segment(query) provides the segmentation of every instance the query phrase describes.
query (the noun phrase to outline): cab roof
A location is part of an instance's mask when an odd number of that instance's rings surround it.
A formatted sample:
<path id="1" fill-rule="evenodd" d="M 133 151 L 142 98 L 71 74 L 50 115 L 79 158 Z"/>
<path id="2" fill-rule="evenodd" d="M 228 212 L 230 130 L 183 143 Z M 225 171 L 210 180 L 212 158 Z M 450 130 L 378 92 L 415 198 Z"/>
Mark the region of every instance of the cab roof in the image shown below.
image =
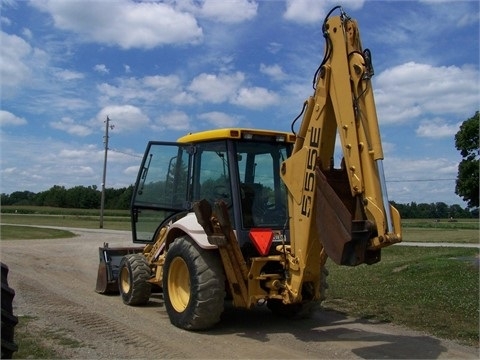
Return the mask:
<path id="1" fill-rule="evenodd" d="M 209 130 L 193 133 L 189 133 L 186 135 L 179 138 L 176 142 L 185 143 L 194 143 L 217 140 L 236 139 L 250 139 L 270 137 L 275 137 L 277 141 L 282 142 L 295 143 L 295 135 L 292 133 L 270 130 L 242 128 L 222 128 L 220 129 Z"/>

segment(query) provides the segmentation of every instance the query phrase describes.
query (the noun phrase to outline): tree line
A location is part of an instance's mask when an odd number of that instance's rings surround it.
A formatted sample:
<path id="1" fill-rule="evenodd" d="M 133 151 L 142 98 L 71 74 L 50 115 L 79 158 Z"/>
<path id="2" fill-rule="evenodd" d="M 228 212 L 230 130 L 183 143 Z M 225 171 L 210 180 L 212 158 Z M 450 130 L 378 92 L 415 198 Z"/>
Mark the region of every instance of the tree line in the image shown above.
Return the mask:
<path id="1" fill-rule="evenodd" d="M 1 193 L 1 205 L 17 205 L 44 206 L 65 208 L 100 209 L 101 192 L 95 185 L 91 186 L 78 186 L 68 189 L 62 186 L 56 185 L 46 191 L 35 193 L 28 191 L 19 191 L 8 194 Z M 477 218 L 479 214 L 478 208 L 474 209 L 464 208 L 457 204 L 453 205 L 448 205 L 443 202 L 429 203 L 419 203 L 413 202 L 406 204 L 391 203 L 397 208 L 404 219 L 413 218 L 445 219 L 448 218 Z M 109 188 L 105 188 L 105 209 L 129 209 L 133 190 L 133 184 L 131 186 L 117 189 Z"/>
<path id="2" fill-rule="evenodd" d="M 44 206 L 64 208 L 99 209 L 101 200 L 101 191 L 97 189 L 97 186 L 77 186 L 67 189 L 63 186 L 55 185 L 48 190 L 42 192 L 36 193 L 28 191 L 20 191 L 14 192 L 8 195 L 3 193 L 1 195 L 1 205 L 15 205 L 19 206 L 23 205 Z M 117 189 L 109 188 L 105 188 L 105 209 L 129 209 L 133 191 L 133 184 L 131 186 Z"/>
<path id="3" fill-rule="evenodd" d="M 394 205 L 400 213 L 403 219 L 439 219 L 474 218 L 478 218 L 479 214 L 478 208 L 475 209 L 463 208 L 459 204 L 449 205 L 443 202 L 429 203 L 419 203 L 413 202 L 406 204 L 399 204 L 392 201 L 392 205 Z"/>

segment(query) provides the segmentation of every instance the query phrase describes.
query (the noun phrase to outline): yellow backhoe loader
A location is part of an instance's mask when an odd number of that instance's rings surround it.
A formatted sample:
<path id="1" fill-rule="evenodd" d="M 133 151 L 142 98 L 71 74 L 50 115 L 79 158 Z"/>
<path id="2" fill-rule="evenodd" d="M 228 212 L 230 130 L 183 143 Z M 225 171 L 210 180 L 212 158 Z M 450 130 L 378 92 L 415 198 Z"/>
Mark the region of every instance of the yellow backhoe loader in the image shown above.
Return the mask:
<path id="1" fill-rule="evenodd" d="M 172 143 L 151 141 L 147 146 L 136 181 L 131 207 L 133 242 L 147 244 L 142 247 L 111 248 L 106 244 L 99 248 L 100 263 L 96 291 L 100 293 L 119 292 L 125 304 L 138 305 L 148 303 L 152 290 L 161 291 L 170 322 L 179 328 L 193 330 L 207 329 L 219 322 L 226 300 L 232 301 L 235 307 L 249 309 L 259 304 L 266 304 L 273 312 L 290 316 L 307 316 L 325 296 L 326 276 L 325 262 L 329 256 L 336 264 L 350 266 L 380 262 L 381 248 L 401 241 L 400 214 L 388 201 L 382 162 L 383 154 L 371 81 L 373 70 L 370 51 L 362 49 L 357 22 L 346 15 L 341 7 L 335 7 L 328 14 L 322 27 L 326 43 L 324 57 L 313 78 L 314 94 L 305 101 L 302 112 L 292 124 L 291 132 L 236 128 L 219 129 L 189 134 Z M 295 121 L 301 118 L 301 123 L 295 132 Z M 336 153 L 340 153 L 339 162 L 335 164 Z M 331 15 L 338 10 L 340 15 Z"/>

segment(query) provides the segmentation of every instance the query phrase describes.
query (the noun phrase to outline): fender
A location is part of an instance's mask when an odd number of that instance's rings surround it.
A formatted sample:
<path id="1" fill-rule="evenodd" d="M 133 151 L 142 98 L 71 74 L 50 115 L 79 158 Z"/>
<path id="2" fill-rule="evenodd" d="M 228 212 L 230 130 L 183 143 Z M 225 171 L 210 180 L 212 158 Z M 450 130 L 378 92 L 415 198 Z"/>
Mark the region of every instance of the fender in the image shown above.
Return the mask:
<path id="1" fill-rule="evenodd" d="M 178 237 L 186 234 L 200 247 L 203 249 L 217 249 L 217 246 L 209 243 L 207 236 L 202 226 L 198 222 L 194 212 L 187 213 L 188 214 L 169 226 L 166 244 L 167 247 Z"/>

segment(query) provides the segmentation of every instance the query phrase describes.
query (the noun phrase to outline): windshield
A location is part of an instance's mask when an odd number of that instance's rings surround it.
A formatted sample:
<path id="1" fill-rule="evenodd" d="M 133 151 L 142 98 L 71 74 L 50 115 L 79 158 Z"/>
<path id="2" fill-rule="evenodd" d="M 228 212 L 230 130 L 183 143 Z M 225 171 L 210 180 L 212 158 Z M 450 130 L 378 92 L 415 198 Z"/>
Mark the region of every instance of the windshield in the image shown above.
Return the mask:
<path id="1" fill-rule="evenodd" d="M 282 228 L 286 225 L 287 217 L 287 200 L 286 189 L 280 178 L 280 168 L 281 164 L 288 156 L 290 152 L 290 144 L 271 142 L 238 142 L 236 145 L 236 165 L 238 169 L 240 191 L 242 210 L 242 223 L 244 228 L 255 227 L 261 227 Z"/>

